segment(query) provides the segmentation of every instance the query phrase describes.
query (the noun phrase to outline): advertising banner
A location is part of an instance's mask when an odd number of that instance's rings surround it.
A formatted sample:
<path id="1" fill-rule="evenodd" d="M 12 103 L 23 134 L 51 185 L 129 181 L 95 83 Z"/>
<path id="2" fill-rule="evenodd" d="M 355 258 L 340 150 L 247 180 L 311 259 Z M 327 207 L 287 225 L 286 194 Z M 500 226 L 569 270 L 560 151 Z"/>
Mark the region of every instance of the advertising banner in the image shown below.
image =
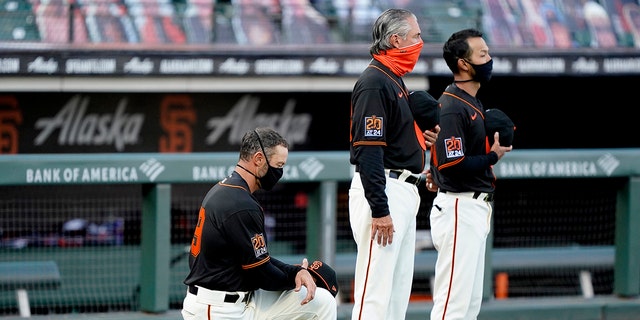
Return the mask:
<path id="1" fill-rule="evenodd" d="M 238 151 L 243 133 L 259 126 L 268 126 L 277 130 L 288 139 L 291 151 L 309 151 L 348 150 L 350 93 L 214 93 L 167 94 L 125 93 L 18 93 L 14 94 L 0 94 L 0 154 L 91 153 L 115 153 L 146 152 L 157 153 Z"/>

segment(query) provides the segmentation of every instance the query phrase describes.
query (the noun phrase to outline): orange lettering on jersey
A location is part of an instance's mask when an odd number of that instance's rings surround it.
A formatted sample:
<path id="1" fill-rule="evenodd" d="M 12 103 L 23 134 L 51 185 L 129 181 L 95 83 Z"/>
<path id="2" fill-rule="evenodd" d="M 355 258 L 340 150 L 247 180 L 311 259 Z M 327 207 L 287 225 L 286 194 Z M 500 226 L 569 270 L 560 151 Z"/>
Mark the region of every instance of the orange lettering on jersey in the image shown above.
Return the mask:
<path id="1" fill-rule="evenodd" d="M 262 255 L 267 253 L 266 241 L 263 235 L 264 234 L 255 234 L 251 239 L 253 245 L 255 256 L 258 257 Z"/>
<path id="2" fill-rule="evenodd" d="M 383 118 L 375 115 L 373 115 L 369 117 L 365 117 L 365 131 L 364 136 L 367 137 L 382 137 Z"/>
<path id="3" fill-rule="evenodd" d="M 445 139 L 444 138 L 446 157 L 448 158 L 452 158 L 464 156 L 462 144 L 462 140 L 461 138 L 452 136 L 452 137 Z"/>
<path id="4" fill-rule="evenodd" d="M 252 238 L 252 242 L 255 250 L 265 246 L 265 240 L 262 234 L 257 234 Z"/>
<path id="5" fill-rule="evenodd" d="M 455 150 L 460 150 L 460 146 L 461 144 L 459 140 L 453 137 L 451 139 L 447 139 L 447 149 L 448 151 Z"/>
<path id="6" fill-rule="evenodd" d="M 382 119 L 377 117 L 374 114 L 373 116 L 365 118 L 366 124 L 366 130 L 380 130 L 382 125 L 381 120 L 382 122 Z"/>
<path id="7" fill-rule="evenodd" d="M 195 228 L 194 235 L 191 243 L 191 247 L 190 251 L 191 255 L 195 257 L 198 256 L 201 250 L 201 243 L 203 228 L 205 220 L 206 214 L 204 207 L 201 207 L 199 212 L 197 224 Z"/>

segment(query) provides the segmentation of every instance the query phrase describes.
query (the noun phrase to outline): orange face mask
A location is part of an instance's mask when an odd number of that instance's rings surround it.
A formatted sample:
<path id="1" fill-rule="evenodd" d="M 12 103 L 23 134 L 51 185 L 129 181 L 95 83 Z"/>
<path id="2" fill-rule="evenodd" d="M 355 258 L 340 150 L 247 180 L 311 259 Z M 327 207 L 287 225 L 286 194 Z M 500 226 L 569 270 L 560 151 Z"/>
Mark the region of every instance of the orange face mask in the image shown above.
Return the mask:
<path id="1" fill-rule="evenodd" d="M 406 47 L 389 49 L 379 54 L 374 54 L 373 58 L 379 61 L 393 71 L 396 75 L 400 77 L 413 70 L 420 56 L 423 46 L 423 40 L 417 43 Z"/>

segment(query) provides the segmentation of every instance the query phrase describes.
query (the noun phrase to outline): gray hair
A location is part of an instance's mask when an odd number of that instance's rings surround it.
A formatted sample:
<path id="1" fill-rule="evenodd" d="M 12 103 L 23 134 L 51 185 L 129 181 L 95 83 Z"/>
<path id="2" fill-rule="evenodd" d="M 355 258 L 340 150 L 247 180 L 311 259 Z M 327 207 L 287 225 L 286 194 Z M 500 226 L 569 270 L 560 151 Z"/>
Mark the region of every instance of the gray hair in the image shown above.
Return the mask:
<path id="1" fill-rule="evenodd" d="M 387 9 L 378 17 L 374 23 L 372 32 L 373 42 L 370 48 L 370 54 L 378 54 L 383 51 L 393 48 L 390 42 L 391 35 L 396 34 L 405 39 L 411 29 L 411 27 L 407 19 L 411 17 L 416 18 L 412 12 L 404 9 Z"/>
<path id="2" fill-rule="evenodd" d="M 277 132 L 274 129 L 266 127 L 262 127 L 250 130 L 245 133 L 242 139 L 239 158 L 248 162 L 256 152 L 262 151 L 262 147 L 264 147 L 265 156 L 268 160 L 273 155 L 275 146 L 280 145 L 288 149 L 289 145 L 285 138 L 284 138 Z"/>

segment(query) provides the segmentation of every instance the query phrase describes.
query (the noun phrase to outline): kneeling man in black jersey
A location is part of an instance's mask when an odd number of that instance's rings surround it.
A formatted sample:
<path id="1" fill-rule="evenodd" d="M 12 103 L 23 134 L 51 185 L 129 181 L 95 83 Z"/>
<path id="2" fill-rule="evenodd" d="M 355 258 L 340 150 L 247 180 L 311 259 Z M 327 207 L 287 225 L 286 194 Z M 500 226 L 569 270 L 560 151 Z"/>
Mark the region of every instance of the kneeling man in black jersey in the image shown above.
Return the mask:
<path id="1" fill-rule="evenodd" d="M 283 169 L 288 157 L 288 142 L 277 132 L 268 128 L 257 128 L 246 133 L 243 138 L 238 162 L 234 171 L 227 177 L 212 187 L 206 195 L 199 210 L 198 219 L 191 245 L 189 265 L 190 271 L 184 282 L 188 288 L 183 304 L 182 315 L 185 320 L 206 319 L 337 319 L 337 303 L 334 296 L 338 287 L 322 288 L 326 281 L 319 281 L 308 271 L 315 271 L 315 267 L 327 267 L 314 262 L 311 267 L 305 258 L 300 265 L 288 264 L 278 260 L 269 254 L 264 221 L 264 210 L 253 194 L 257 189 L 271 190 L 283 175 Z"/>

